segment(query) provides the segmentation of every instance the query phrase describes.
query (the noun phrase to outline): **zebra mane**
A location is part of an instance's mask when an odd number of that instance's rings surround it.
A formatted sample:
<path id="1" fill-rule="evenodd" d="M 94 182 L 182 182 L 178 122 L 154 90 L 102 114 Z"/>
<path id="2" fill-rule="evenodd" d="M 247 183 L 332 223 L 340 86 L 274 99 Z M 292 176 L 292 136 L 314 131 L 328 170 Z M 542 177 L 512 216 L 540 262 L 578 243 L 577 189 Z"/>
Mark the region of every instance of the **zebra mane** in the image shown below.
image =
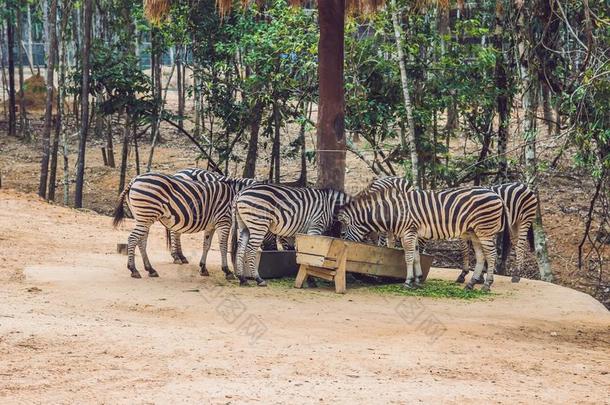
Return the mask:
<path id="1" fill-rule="evenodd" d="M 380 200 L 384 200 L 389 198 L 392 196 L 397 194 L 399 190 L 392 188 L 386 188 L 375 190 L 370 190 L 367 186 L 367 188 L 363 190 L 357 194 L 346 204 L 345 204 L 344 208 L 348 208 L 360 205 L 366 205 L 369 203 L 373 203 Z"/>

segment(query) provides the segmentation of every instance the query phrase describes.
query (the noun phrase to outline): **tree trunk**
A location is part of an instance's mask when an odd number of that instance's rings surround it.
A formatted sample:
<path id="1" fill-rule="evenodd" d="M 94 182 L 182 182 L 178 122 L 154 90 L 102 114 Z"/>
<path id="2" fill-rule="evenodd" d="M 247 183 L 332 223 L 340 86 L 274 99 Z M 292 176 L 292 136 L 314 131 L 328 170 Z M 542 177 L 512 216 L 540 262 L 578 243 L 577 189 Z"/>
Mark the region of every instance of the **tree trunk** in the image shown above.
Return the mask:
<path id="1" fill-rule="evenodd" d="M 275 133 L 273 145 L 272 160 L 272 164 L 274 164 L 274 171 L 273 169 L 274 177 L 274 182 L 279 184 L 280 180 L 280 154 L 281 132 L 281 117 L 278 103 L 276 100 L 273 104 L 273 108 L 274 128 Z"/>
<path id="2" fill-rule="evenodd" d="M 55 201 L 56 178 L 57 168 L 59 141 L 61 129 L 61 120 L 59 114 L 57 114 L 55 120 L 55 131 L 51 151 L 51 156 L 50 171 L 48 189 L 48 201 Z"/>
<path id="3" fill-rule="evenodd" d="M 125 183 L 127 167 L 127 163 L 129 148 L 129 142 L 131 127 L 131 125 L 128 114 L 124 113 L 124 120 L 123 139 L 121 159 L 120 175 L 118 192 L 119 194 L 123 191 L 125 187 Z"/>
<path id="4" fill-rule="evenodd" d="M 5 58 L 7 55 L 7 51 L 5 48 L 6 42 L 4 36 L 4 27 L 0 24 L 0 70 L 2 90 L 2 102 L 3 114 L 4 120 L 8 122 L 8 112 L 5 93 L 8 86 L 6 75 L 6 71 Z"/>
<path id="5" fill-rule="evenodd" d="M 524 157 L 526 170 L 526 183 L 538 195 L 538 179 L 536 142 L 538 133 L 536 116 L 540 100 L 540 84 L 535 73 L 531 70 L 535 67 L 533 51 L 530 47 L 534 39 L 530 37 L 529 30 L 525 28 L 526 21 L 522 11 L 519 21 L 519 26 L 521 33 L 519 47 L 521 76 L 523 84 L 523 105 L 524 117 L 522 123 L 522 133 L 525 143 Z M 541 279 L 545 281 L 552 281 L 553 277 L 546 243 L 546 236 L 542 224 L 541 209 L 538 205 L 536 219 L 533 225 L 534 235 L 534 245 Z"/>
<path id="6" fill-rule="evenodd" d="M 309 120 L 309 103 L 305 102 L 303 112 L 303 120 L 300 127 L 299 136 L 299 140 L 301 151 L 300 156 L 301 164 L 301 168 L 299 177 L 297 181 L 297 184 L 302 187 L 307 187 L 307 168 L 306 145 L 306 128 L 307 122 L 305 119 L 306 116 Z"/>
<path id="7" fill-rule="evenodd" d="M 553 115 L 553 109 L 551 101 L 551 96 L 549 87 L 544 81 L 541 85 L 543 106 L 543 114 L 548 133 L 549 136 L 553 135 L 553 133 L 555 126 Z"/>
<path id="8" fill-rule="evenodd" d="M 51 0 L 50 7 L 50 11 L 48 17 L 48 41 L 50 42 L 48 45 L 46 80 L 46 104 L 44 120 L 44 125 L 42 139 L 42 154 L 39 188 L 39 196 L 45 199 L 47 192 L 47 187 L 50 151 L 50 137 L 53 124 L 53 102 L 55 55 L 57 48 L 57 33 L 56 29 L 57 5 L 57 0 Z"/>
<path id="9" fill-rule="evenodd" d="M 89 120 L 89 105 L 88 101 L 89 87 L 89 56 L 91 41 L 92 0 L 84 0 L 83 17 L 84 20 L 82 38 L 82 63 L 81 67 L 82 71 L 81 112 L 81 121 L 78 158 L 77 167 L 75 193 L 75 208 L 82 208 L 86 146 Z"/>
<path id="10" fill-rule="evenodd" d="M 67 135 L 63 126 L 63 122 L 66 93 L 65 88 L 65 76 L 67 61 L 66 36 L 66 31 L 72 5 L 71 0 L 63 0 L 61 9 L 62 11 L 62 17 L 60 29 L 60 36 L 58 42 L 58 48 L 60 52 L 59 65 L 59 72 L 57 102 L 57 115 L 59 122 L 59 129 L 61 137 L 63 161 L 63 201 L 64 205 L 69 205 L 69 149 Z"/>
<path id="11" fill-rule="evenodd" d="M 22 35 L 23 29 L 21 7 L 18 6 L 16 14 L 17 22 L 17 37 L 18 59 L 19 90 L 19 130 L 21 138 L 29 139 L 26 123 L 27 122 L 24 92 L 24 80 L 22 42 L 23 42 Z"/>
<path id="12" fill-rule="evenodd" d="M 28 30 L 27 34 L 28 38 L 28 52 L 29 56 L 30 64 L 32 67 L 34 64 L 33 46 L 32 35 L 32 27 L 31 10 L 31 6 L 28 2 L 27 7 L 27 12 Z"/>
<path id="13" fill-rule="evenodd" d="M 106 147 L 108 163 L 108 166 L 115 169 L 116 165 L 114 156 L 113 143 L 112 122 L 112 118 L 110 116 L 108 120 L 108 125 L 106 131 Z"/>
<path id="14" fill-rule="evenodd" d="M 409 93 L 406 67 L 403 50 L 402 39 L 402 32 L 399 15 L 397 7 L 396 0 L 391 0 L 391 15 L 394 32 L 399 65 L 401 80 L 403 99 L 407 121 L 406 142 L 403 139 L 403 144 L 408 142 L 411 160 L 411 170 L 410 177 L 414 187 L 418 188 L 421 184 L 419 173 L 419 166 L 416 134 L 412 111 L 411 98 Z"/>
<path id="15" fill-rule="evenodd" d="M 259 133 L 263 112 L 263 103 L 257 100 L 252 110 L 252 120 L 250 124 L 250 137 L 248 146 L 248 150 L 243 171 L 243 177 L 248 178 L 254 178 L 256 173 L 256 168 L 258 149 L 258 143 Z"/>
<path id="16" fill-rule="evenodd" d="M 16 106 L 15 83 L 14 42 L 14 25 L 11 17 L 11 13 L 6 13 L 6 20 L 7 44 L 8 64 L 8 89 L 9 99 L 8 108 L 9 112 L 8 133 L 9 136 L 16 136 Z"/>
<path id="17" fill-rule="evenodd" d="M 345 110 L 343 77 L 344 47 L 345 0 L 326 0 L 318 3 L 320 32 L 318 52 L 319 62 L 318 66 L 319 84 L 319 97 L 317 131 L 318 187 L 343 190 L 345 182 L 346 152 L 346 142 L 344 130 L 344 114 Z"/>
<path id="18" fill-rule="evenodd" d="M 178 113 L 179 117 L 178 122 L 180 129 L 183 129 L 184 122 L 185 102 L 185 92 L 184 75 L 183 64 L 182 59 L 184 55 L 184 48 L 182 45 L 176 53 L 176 59 L 177 79 Z"/>
<path id="19" fill-rule="evenodd" d="M 495 67 L 495 83 L 497 90 L 496 102 L 498 114 L 498 142 L 497 146 L 498 160 L 498 171 L 497 182 L 501 183 L 507 180 L 508 176 L 508 168 L 506 155 L 507 151 L 509 122 L 510 118 L 509 89 L 506 63 L 504 58 L 503 47 L 504 23 L 503 0 L 497 0 L 496 9 L 496 25 L 493 44 L 497 53 Z"/>

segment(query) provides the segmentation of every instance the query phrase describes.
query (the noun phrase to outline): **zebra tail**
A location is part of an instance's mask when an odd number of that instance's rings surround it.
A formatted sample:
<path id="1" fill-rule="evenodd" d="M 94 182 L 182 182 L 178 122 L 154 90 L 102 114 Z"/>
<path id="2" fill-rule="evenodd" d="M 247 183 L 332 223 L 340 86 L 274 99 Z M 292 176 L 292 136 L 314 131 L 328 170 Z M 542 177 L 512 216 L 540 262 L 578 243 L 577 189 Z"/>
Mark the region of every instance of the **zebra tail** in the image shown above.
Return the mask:
<path id="1" fill-rule="evenodd" d="M 113 227 L 116 228 L 121 224 L 125 217 L 125 213 L 124 206 L 125 198 L 129 191 L 132 184 L 131 182 L 121 193 L 119 196 L 117 204 L 114 211 L 113 218 Z"/>
<path id="2" fill-rule="evenodd" d="M 237 223 L 236 208 L 234 204 L 233 209 L 232 218 L 231 241 L 231 252 L 230 252 L 233 268 L 236 273 L 237 270 L 237 255 L 238 235 L 237 237 L 238 230 Z"/>
<path id="3" fill-rule="evenodd" d="M 500 265 L 500 269 L 504 270 L 506 266 L 507 259 L 510 252 L 511 242 L 511 228 L 506 208 L 505 206 L 503 209 L 503 221 L 504 225 L 502 234 L 502 238 L 501 259 L 499 265 Z"/>
<path id="4" fill-rule="evenodd" d="M 534 251 L 535 249 L 534 238 L 534 234 L 533 225 L 530 225 L 530 226 L 527 233 L 527 238 L 529 243 L 530 251 Z"/>

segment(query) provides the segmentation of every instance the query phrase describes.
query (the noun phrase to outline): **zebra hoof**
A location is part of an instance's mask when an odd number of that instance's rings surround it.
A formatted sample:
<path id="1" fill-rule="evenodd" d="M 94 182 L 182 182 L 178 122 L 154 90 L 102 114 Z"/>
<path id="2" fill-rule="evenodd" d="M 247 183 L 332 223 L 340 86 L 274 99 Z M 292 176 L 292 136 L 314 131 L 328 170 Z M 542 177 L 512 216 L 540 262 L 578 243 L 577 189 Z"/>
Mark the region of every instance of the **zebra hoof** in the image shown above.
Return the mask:
<path id="1" fill-rule="evenodd" d="M 415 287 L 412 280 L 408 280 L 410 281 L 406 281 L 403 285 L 403 288 L 407 290 L 411 290 L 415 289 Z"/>
<path id="2" fill-rule="evenodd" d="M 180 258 L 174 257 L 173 259 L 173 263 L 176 264 L 182 264 L 182 260 Z"/>
<path id="3" fill-rule="evenodd" d="M 468 283 L 464 288 L 465 291 L 468 291 L 473 290 L 474 286 L 474 284 Z"/>
<path id="4" fill-rule="evenodd" d="M 266 287 L 267 285 L 266 281 L 260 277 L 256 279 L 257 285 L 257 286 L 262 287 Z"/>
<path id="5" fill-rule="evenodd" d="M 248 281 L 245 277 L 241 276 L 243 277 L 239 277 L 239 285 L 242 286 L 247 286 L 249 285 Z"/>
<path id="6" fill-rule="evenodd" d="M 189 263 L 186 257 L 182 256 L 180 256 L 181 263 L 183 264 L 187 264 Z"/>
<path id="7" fill-rule="evenodd" d="M 141 275 L 140 274 L 137 270 L 133 270 L 132 272 L 131 270 L 131 276 L 132 278 L 141 279 Z"/>
<path id="8" fill-rule="evenodd" d="M 225 273 L 225 279 L 228 280 L 235 280 L 236 278 L 234 274 L 235 273 L 229 272 L 227 273 Z"/>
<path id="9" fill-rule="evenodd" d="M 159 277 L 159 275 L 156 270 L 152 269 L 150 270 L 148 270 L 149 276 L 150 277 Z"/>
<path id="10" fill-rule="evenodd" d="M 484 282 L 483 277 L 479 278 L 481 279 L 474 279 L 474 283 L 477 284 L 483 284 Z"/>
<path id="11" fill-rule="evenodd" d="M 486 292 L 486 293 L 490 292 L 491 287 L 490 286 L 485 284 L 485 285 L 482 286 L 481 290 L 482 292 Z"/>
<path id="12" fill-rule="evenodd" d="M 209 273 L 206 267 L 204 266 L 200 267 L 199 275 L 200 274 L 202 276 L 209 276 Z"/>
<path id="13" fill-rule="evenodd" d="M 519 283 L 521 278 L 522 277 L 516 276 L 512 276 L 511 281 L 513 283 Z"/>
<path id="14" fill-rule="evenodd" d="M 455 283 L 457 283 L 461 284 L 465 282 L 465 276 L 462 274 L 460 274 L 456 280 Z"/>

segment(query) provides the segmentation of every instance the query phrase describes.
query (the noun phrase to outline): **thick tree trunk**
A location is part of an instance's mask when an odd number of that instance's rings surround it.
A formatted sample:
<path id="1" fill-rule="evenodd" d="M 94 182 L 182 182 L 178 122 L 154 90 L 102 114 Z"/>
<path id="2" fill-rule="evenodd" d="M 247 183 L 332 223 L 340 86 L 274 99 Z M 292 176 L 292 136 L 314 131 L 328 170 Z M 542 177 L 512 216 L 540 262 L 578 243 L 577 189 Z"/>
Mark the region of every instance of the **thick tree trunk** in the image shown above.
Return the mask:
<path id="1" fill-rule="evenodd" d="M 402 29 L 400 25 L 400 20 L 396 0 L 391 0 L 391 15 L 394 32 L 396 46 L 400 72 L 403 98 L 407 122 L 406 140 L 409 146 L 411 161 L 411 168 L 410 177 L 414 187 L 419 188 L 421 184 L 419 173 L 420 172 L 415 128 L 412 110 L 411 98 L 408 87 L 408 81 L 406 67 L 403 50 L 402 39 Z M 403 139 L 403 144 L 406 142 Z"/>
<path id="2" fill-rule="evenodd" d="M 318 50 L 319 54 L 318 72 L 319 76 L 319 95 L 317 133 L 317 149 L 318 171 L 317 187 L 344 190 L 345 177 L 346 141 L 344 131 L 344 114 L 345 110 L 343 77 L 344 47 L 345 0 L 326 0 L 318 3 L 320 33 Z"/>
<path id="3" fill-rule="evenodd" d="M 243 177 L 248 178 L 254 178 L 256 173 L 256 166 L 258 150 L 258 143 L 259 133 L 263 112 L 263 103 L 257 100 L 252 110 L 252 120 L 250 123 L 250 136 L 248 145 L 248 149 L 243 172 Z"/>
<path id="4" fill-rule="evenodd" d="M 57 48 L 57 32 L 56 28 L 57 6 L 57 0 L 51 0 L 50 7 L 50 11 L 48 17 L 48 39 L 50 43 L 48 45 L 46 81 L 46 105 L 44 121 L 44 125 L 42 139 L 42 154 L 39 188 L 39 196 L 45 199 L 47 192 L 47 187 L 50 151 L 50 137 L 53 124 L 53 111 L 54 81 L 55 55 Z"/>
<path id="5" fill-rule="evenodd" d="M 82 37 L 82 62 L 81 67 L 82 71 L 81 112 L 81 119 L 78 160 L 77 167 L 75 193 L 75 208 L 82 208 L 83 200 L 83 192 L 85 163 L 86 147 L 89 122 L 89 105 L 88 101 L 89 87 L 89 55 L 91 43 L 92 0 L 84 0 L 83 17 L 84 21 Z"/>
<path id="6" fill-rule="evenodd" d="M 8 109 L 9 113 L 8 132 L 8 136 L 16 136 L 16 105 L 15 82 L 14 40 L 14 25 L 11 17 L 11 13 L 6 13 L 6 21 L 7 45 L 8 63 L 8 90 L 9 98 Z"/>

